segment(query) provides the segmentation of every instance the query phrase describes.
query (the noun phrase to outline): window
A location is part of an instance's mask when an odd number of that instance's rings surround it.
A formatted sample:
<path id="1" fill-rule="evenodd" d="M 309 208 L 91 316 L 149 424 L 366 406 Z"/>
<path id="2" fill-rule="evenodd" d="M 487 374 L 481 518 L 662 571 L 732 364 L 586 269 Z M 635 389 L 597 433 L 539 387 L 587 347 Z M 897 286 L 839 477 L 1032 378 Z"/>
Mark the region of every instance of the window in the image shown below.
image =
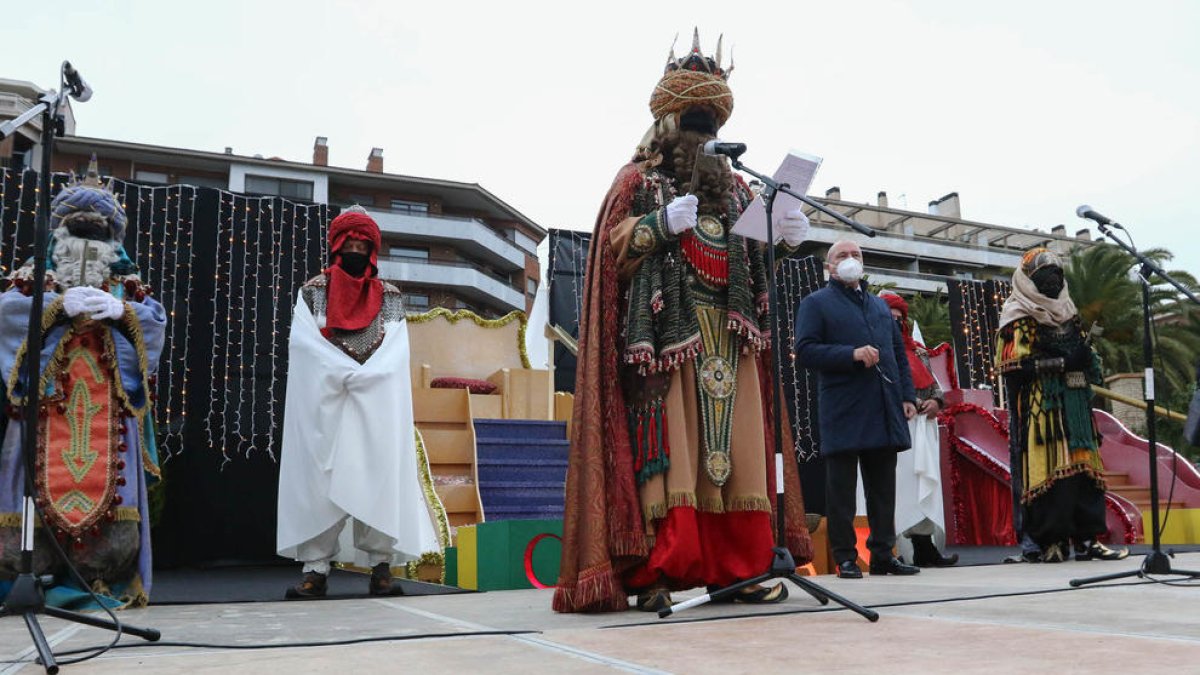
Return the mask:
<path id="1" fill-rule="evenodd" d="M 97 169 L 100 176 L 104 177 L 113 176 L 111 165 L 98 165 Z M 76 166 L 76 175 L 82 177 L 87 175 L 89 162 L 84 162 Z"/>
<path id="2" fill-rule="evenodd" d="M 351 194 L 347 194 L 347 199 L 350 204 L 366 207 L 370 207 L 374 205 L 375 199 L 370 195 L 349 193 Z"/>
<path id="3" fill-rule="evenodd" d="M 526 292 L 529 298 L 534 298 L 536 295 L 538 287 L 538 280 L 530 278 L 526 278 Z"/>
<path id="4" fill-rule="evenodd" d="M 135 174 L 135 180 L 139 182 L 146 183 L 165 184 L 169 182 L 168 174 L 160 172 L 145 171 L 139 170 Z"/>
<path id="5" fill-rule="evenodd" d="M 515 229 L 509 231 L 509 239 L 522 249 L 530 253 L 536 253 L 537 243 L 530 237 Z"/>
<path id="6" fill-rule="evenodd" d="M 391 245 L 389 248 L 389 256 L 394 258 L 411 259 L 426 261 L 430 258 L 428 249 L 402 246 Z"/>
<path id="7" fill-rule="evenodd" d="M 228 180 L 224 178 L 207 177 L 190 175 L 181 175 L 177 178 L 179 183 L 198 187 L 205 187 L 219 189 L 228 189 Z"/>
<path id="8" fill-rule="evenodd" d="M 430 305 L 430 297 L 428 294 L 416 293 L 405 293 L 403 296 L 404 302 L 407 307 L 415 309 L 427 309 Z"/>
<path id="9" fill-rule="evenodd" d="M 429 209 L 428 204 L 423 202 L 410 201 L 399 199 L 392 199 L 390 203 L 391 210 L 402 213 L 421 214 L 427 214 Z"/>
<path id="10" fill-rule="evenodd" d="M 252 175 L 246 175 L 244 191 L 249 194 L 262 195 L 274 195 L 287 198 L 311 201 L 313 194 L 313 183 L 309 181 L 303 181 Z"/>

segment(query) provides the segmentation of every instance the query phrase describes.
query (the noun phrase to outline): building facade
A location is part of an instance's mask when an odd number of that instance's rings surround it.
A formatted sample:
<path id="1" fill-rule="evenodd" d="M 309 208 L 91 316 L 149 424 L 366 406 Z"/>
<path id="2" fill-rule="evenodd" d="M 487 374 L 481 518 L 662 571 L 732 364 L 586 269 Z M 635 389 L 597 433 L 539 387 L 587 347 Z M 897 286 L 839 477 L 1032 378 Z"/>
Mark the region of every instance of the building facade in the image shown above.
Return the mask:
<path id="1" fill-rule="evenodd" d="M 802 252 L 821 255 L 838 239 L 850 239 L 859 243 L 863 253 L 865 270 L 873 284 L 892 284 L 901 293 L 932 293 L 946 290 L 946 279 L 983 280 L 1009 280 L 1025 251 L 1035 246 L 1046 246 L 1065 255 L 1077 247 L 1094 245 L 1089 229 L 1080 229 L 1071 237 L 1064 225 L 1056 225 L 1048 232 L 996 225 L 963 219 L 958 194 L 952 193 L 928 204 L 928 212 L 917 212 L 891 207 L 886 192 L 879 192 L 875 204 L 843 201 L 840 188 L 834 187 L 826 191 L 825 197 L 814 200 L 830 209 L 874 229 L 877 236 L 866 238 L 823 213 L 804 207 L 812 225 L 808 240 L 802 247 Z"/>
<path id="2" fill-rule="evenodd" d="M 516 309 L 529 312 L 542 275 L 535 250 L 547 231 L 478 184 L 384 173 L 383 150 L 373 147 L 362 170 L 328 166 L 328 139 L 316 137 L 310 163 L 235 154 L 231 148 L 213 152 L 76 136 L 74 118 L 66 107 L 66 135 L 56 140 L 53 171 L 82 173 L 93 153 L 97 156 L 101 174 L 146 185 L 182 184 L 221 189 L 240 194 L 278 196 L 299 203 L 325 203 L 342 208 L 355 204 L 363 206 L 381 226 L 383 245 L 379 255 L 381 276 L 399 285 L 411 310 L 420 311 L 434 307 L 471 310 L 485 317 L 497 317 Z M 19 135 L 0 143 L 0 167 L 38 167 L 38 129 L 28 125 Z M 0 121 L 16 117 L 35 104 L 42 91 L 31 83 L 0 79 Z"/>

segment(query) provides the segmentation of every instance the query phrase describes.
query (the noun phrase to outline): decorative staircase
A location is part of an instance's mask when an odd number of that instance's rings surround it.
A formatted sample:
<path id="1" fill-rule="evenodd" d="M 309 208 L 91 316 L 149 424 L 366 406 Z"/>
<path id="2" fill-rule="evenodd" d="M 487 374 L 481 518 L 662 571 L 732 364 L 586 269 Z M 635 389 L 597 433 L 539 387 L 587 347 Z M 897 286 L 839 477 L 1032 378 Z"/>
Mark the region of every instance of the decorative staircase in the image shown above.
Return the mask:
<path id="1" fill-rule="evenodd" d="M 474 419 L 479 492 L 486 521 L 546 519 L 562 519 L 569 443 L 566 439 L 566 422 L 555 421 L 497 419 Z"/>

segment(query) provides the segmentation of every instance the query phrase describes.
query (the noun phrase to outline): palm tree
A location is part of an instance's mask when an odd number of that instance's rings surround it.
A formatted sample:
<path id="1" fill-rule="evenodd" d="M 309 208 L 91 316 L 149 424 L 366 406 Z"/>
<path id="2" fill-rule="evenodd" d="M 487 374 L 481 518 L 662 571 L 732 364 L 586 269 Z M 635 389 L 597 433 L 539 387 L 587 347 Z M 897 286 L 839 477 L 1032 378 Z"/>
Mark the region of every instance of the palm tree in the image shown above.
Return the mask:
<path id="1" fill-rule="evenodd" d="M 948 302 L 944 293 L 940 290 L 934 295 L 927 295 L 915 294 L 908 300 L 909 306 L 909 318 L 920 327 L 924 343 L 931 348 L 945 342 L 951 342 L 952 331 L 950 319 Z"/>
<path id="2" fill-rule="evenodd" d="M 1129 254 L 1112 245 L 1100 244 L 1087 249 L 1076 249 L 1071 255 L 1064 271 L 1072 299 L 1078 308 L 1085 330 L 1099 324 L 1104 331 L 1093 343 L 1103 362 L 1105 374 L 1142 370 L 1144 366 L 1142 343 L 1143 324 L 1140 281 L 1130 274 L 1137 262 Z M 1151 310 L 1154 316 L 1155 348 L 1158 363 L 1154 365 L 1167 389 L 1166 394 L 1190 387 L 1195 360 L 1200 350 L 1200 317 L 1183 299 L 1176 289 L 1156 277 L 1150 291 Z M 1171 276 L 1193 291 L 1200 290 L 1195 277 L 1185 272 L 1172 270 Z M 1146 257 L 1161 265 L 1174 257 L 1168 250 L 1159 248 L 1145 251 Z"/>

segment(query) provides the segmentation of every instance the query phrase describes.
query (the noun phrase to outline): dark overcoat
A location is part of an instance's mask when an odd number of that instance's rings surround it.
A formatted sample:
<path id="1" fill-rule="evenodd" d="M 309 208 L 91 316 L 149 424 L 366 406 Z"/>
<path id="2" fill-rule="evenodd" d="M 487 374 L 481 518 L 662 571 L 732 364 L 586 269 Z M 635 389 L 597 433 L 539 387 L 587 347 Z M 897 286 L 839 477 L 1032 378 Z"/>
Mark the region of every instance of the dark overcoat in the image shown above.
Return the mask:
<path id="1" fill-rule="evenodd" d="M 916 400 L 902 334 L 885 301 L 868 291 L 865 282 L 860 282 L 861 294 L 832 279 L 827 286 L 801 300 L 796 315 L 795 335 L 798 364 L 818 373 L 818 413 L 822 455 L 878 450 L 901 451 L 912 445 L 902 403 Z M 855 348 L 871 344 L 879 350 L 880 360 L 876 367 L 868 369 L 853 357 Z"/>

